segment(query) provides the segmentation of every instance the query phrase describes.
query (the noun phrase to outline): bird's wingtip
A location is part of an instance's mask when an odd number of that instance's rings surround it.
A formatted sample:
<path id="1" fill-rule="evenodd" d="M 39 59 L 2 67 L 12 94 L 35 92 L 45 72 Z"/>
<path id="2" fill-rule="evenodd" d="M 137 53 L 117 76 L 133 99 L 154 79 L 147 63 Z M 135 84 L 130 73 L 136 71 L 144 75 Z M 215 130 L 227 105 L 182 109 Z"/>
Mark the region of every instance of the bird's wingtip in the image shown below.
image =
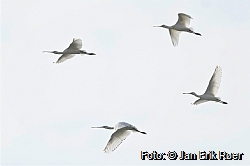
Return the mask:
<path id="1" fill-rule="evenodd" d="M 109 154 L 110 153 L 106 148 L 102 151 L 104 151 L 104 153 Z"/>

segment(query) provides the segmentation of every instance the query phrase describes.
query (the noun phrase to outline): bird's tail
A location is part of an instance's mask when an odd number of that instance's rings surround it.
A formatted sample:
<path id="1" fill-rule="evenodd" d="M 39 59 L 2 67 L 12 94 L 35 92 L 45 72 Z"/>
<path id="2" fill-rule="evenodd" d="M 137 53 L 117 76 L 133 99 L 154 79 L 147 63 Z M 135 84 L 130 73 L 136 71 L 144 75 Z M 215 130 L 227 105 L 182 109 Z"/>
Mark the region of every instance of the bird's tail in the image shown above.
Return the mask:
<path id="1" fill-rule="evenodd" d="M 189 27 L 190 31 L 193 32 L 194 32 L 194 28 L 193 27 Z"/>

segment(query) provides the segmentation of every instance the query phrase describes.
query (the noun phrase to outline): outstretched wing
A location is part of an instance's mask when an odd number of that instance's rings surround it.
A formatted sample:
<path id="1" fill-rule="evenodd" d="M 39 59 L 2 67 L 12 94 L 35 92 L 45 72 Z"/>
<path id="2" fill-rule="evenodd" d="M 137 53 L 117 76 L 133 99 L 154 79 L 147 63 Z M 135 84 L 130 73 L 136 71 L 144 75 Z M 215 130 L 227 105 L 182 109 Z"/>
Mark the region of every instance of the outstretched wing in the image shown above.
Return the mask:
<path id="1" fill-rule="evenodd" d="M 192 19 L 192 17 L 188 15 L 183 13 L 179 13 L 178 16 L 178 21 L 175 23 L 186 27 L 188 27 L 190 23 L 190 19 Z"/>
<path id="2" fill-rule="evenodd" d="M 109 153 L 115 150 L 127 137 L 128 136 L 130 135 L 131 131 L 126 129 L 127 128 L 123 128 L 116 130 L 111 136 L 111 137 L 106 146 L 104 150 L 105 153 Z"/>
<path id="3" fill-rule="evenodd" d="M 116 124 L 114 128 L 116 130 L 126 127 L 134 127 L 134 126 L 126 122 L 120 122 Z"/>
<path id="4" fill-rule="evenodd" d="M 66 50 L 68 49 L 69 50 L 78 50 L 82 48 L 82 40 L 80 39 L 73 39 L 73 41 L 70 45 Z"/>
<path id="5" fill-rule="evenodd" d="M 173 46 L 178 46 L 179 39 L 179 35 L 181 32 L 182 31 L 177 31 L 173 29 L 169 29 L 169 31 L 171 38 Z"/>
<path id="6" fill-rule="evenodd" d="M 221 67 L 217 66 L 216 67 L 212 77 L 209 82 L 209 84 L 204 94 L 208 94 L 214 96 L 216 95 L 220 86 L 221 79 L 222 75 L 222 71 Z"/>
<path id="7" fill-rule="evenodd" d="M 209 100 L 200 99 L 196 100 L 193 104 L 193 105 L 197 105 L 208 101 Z"/>
<path id="8" fill-rule="evenodd" d="M 76 55 L 74 54 L 64 54 L 54 63 L 61 63 L 65 61 L 74 57 Z"/>

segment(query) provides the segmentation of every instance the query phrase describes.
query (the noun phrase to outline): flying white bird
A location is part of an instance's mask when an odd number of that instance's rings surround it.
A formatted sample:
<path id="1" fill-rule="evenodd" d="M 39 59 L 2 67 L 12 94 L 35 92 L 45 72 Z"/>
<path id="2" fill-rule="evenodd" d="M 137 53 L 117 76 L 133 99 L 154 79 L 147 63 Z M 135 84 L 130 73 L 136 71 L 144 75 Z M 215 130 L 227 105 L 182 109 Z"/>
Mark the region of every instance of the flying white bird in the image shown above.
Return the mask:
<path id="1" fill-rule="evenodd" d="M 200 35 L 202 34 L 194 32 L 193 28 L 189 27 L 188 27 L 190 23 L 190 19 L 192 19 L 192 17 L 188 15 L 183 13 L 179 13 L 178 16 L 178 20 L 175 25 L 171 26 L 164 25 L 158 26 L 153 26 L 156 27 L 160 27 L 164 28 L 169 29 L 169 31 L 173 45 L 176 46 L 178 45 L 179 40 L 179 36 L 182 31 L 192 33 L 198 35 L 202 36 Z"/>
<path id="2" fill-rule="evenodd" d="M 213 101 L 222 103 L 223 104 L 229 104 L 226 102 L 222 101 L 219 97 L 215 97 L 215 96 L 218 91 L 220 84 L 222 75 L 222 71 L 221 67 L 217 66 L 216 67 L 211 79 L 210 78 L 209 84 L 204 94 L 202 95 L 198 95 L 194 92 L 188 93 L 182 93 L 185 94 L 191 94 L 201 99 L 196 100 L 193 104 L 196 105 L 209 101 Z"/>
<path id="3" fill-rule="evenodd" d="M 76 39 L 74 38 L 72 42 L 69 46 L 69 47 L 64 50 L 63 52 L 53 51 L 44 51 L 42 52 L 47 52 L 57 54 L 62 54 L 62 56 L 55 62 L 52 63 L 60 63 L 66 61 L 66 60 L 74 57 L 76 55 L 74 54 L 79 54 L 84 55 L 82 54 L 93 55 L 97 55 L 94 53 L 88 53 L 84 50 L 80 50 L 82 47 L 82 40 L 80 39 Z"/>
<path id="4" fill-rule="evenodd" d="M 115 127 L 104 126 L 98 127 L 91 127 L 94 128 L 101 128 L 110 129 L 114 129 L 115 131 L 111 136 L 111 137 L 108 142 L 104 150 L 105 153 L 109 153 L 115 150 L 127 137 L 131 132 L 131 131 L 135 132 L 139 132 L 143 134 L 147 134 L 144 132 L 139 131 L 135 126 L 134 126 L 125 122 L 120 122 L 116 124 Z"/>

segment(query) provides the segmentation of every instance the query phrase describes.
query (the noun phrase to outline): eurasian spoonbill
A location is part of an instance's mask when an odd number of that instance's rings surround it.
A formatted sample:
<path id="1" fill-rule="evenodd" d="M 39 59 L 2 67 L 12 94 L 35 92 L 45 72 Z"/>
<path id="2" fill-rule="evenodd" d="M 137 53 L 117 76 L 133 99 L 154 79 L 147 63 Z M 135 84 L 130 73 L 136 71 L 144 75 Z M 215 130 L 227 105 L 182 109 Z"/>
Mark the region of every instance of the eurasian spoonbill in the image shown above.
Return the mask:
<path id="1" fill-rule="evenodd" d="M 169 29 L 169 31 L 173 45 L 176 46 L 178 45 L 179 39 L 179 35 L 182 31 L 192 33 L 198 35 L 202 36 L 200 35 L 202 34 L 194 32 L 193 28 L 189 27 L 188 27 L 190 23 L 190 19 L 192 19 L 192 17 L 188 15 L 183 13 L 179 13 L 178 16 L 178 20 L 175 25 L 171 26 L 164 25 L 158 26 L 153 26 L 156 27 L 160 27 L 164 28 Z"/>
<path id="2" fill-rule="evenodd" d="M 104 126 L 98 127 L 91 127 L 94 128 L 101 128 L 110 129 L 114 129 L 115 131 L 111 136 L 111 137 L 108 142 L 104 150 L 105 153 L 109 153 L 115 150 L 123 141 L 124 140 L 130 135 L 131 131 L 135 132 L 139 132 L 143 134 L 147 134 L 144 132 L 139 131 L 136 127 L 128 123 L 124 122 L 120 122 L 116 124 L 115 127 Z"/>
<path id="3" fill-rule="evenodd" d="M 97 55 L 94 53 L 88 53 L 84 50 L 80 50 L 82 47 L 82 40 L 80 39 L 75 39 L 75 37 L 69 47 L 64 50 L 63 52 L 55 51 L 44 51 L 42 52 L 47 52 L 57 54 L 62 54 L 62 56 L 55 62 L 52 63 L 60 63 L 66 61 L 66 60 L 74 57 L 76 55 L 74 54 L 79 54 L 84 55 L 82 54 L 93 55 Z"/>
<path id="4" fill-rule="evenodd" d="M 193 104 L 196 105 L 209 101 L 213 101 L 222 103 L 223 104 L 229 104 L 226 102 L 222 101 L 219 97 L 215 97 L 216 93 L 217 93 L 220 86 L 221 79 L 222 75 L 222 71 L 221 67 L 217 66 L 216 67 L 211 79 L 210 80 L 207 88 L 204 94 L 202 95 L 198 95 L 194 92 L 188 93 L 182 93 L 185 94 L 191 94 L 201 99 L 196 100 Z"/>

